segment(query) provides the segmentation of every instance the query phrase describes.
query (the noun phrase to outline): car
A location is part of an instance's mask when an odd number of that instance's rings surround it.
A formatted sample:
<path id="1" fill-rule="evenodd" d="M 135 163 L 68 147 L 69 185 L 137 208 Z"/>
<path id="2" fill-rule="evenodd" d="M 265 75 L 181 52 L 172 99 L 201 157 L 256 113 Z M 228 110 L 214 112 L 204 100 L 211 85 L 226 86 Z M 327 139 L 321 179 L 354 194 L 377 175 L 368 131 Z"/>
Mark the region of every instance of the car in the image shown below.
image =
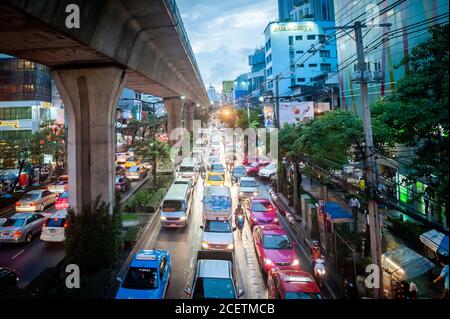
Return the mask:
<path id="1" fill-rule="evenodd" d="M 224 185 L 225 180 L 222 174 L 218 172 L 208 172 L 205 179 L 205 186 L 220 186 Z"/>
<path id="2" fill-rule="evenodd" d="M 223 177 L 225 177 L 225 169 L 221 162 L 214 162 L 216 163 L 211 163 L 210 166 L 209 171 L 212 172 L 216 172 L 222 174 Z"/>
<path id="3" fill-rule="evenodd" d="M 241 177 L 240 179 L 239 177 L 238 188 L 238 195 L 239 199 L 242 199 L 257 196 L 258 194 L 258 185 L 254 177 Z"/>
<path id="4" fill-rule="evenodd" d="M 197 265 L 192 286 L 185 289 L 185 293 L 193 299 L 236 299 L 242 297 L 245 291 L 237 289 L 236 273 L 233 255 L 232 251 L 208 251 L 200 250 L 197 254 Z"/>
<path id="5" fill-rule="evenodd" d="M 194 186 L 191 178 L 180 177 L 176 177 L 173 183 L 174 184 L 184 184 L 189 186 L 192 187 Z"/>
<path id="6" fill-rule="evenodd" d="M 68 190 L 68 179 L 69 179 L 68 175 L 61 175 L 56 182 L 48 186 L 47 189 L 51 192 L 59 194 L 64 192 Z"/>
<path id="7" fill-rule="evenodd" d="M 262 271 L 266 274 L 274 268 L 281 269 L 295 269 L 300 270 L 300 262 L 293 245 L 290 240 L 285 230 L 279 225 L 259 225 L 254 227 L 253 232 L 253 238 L 254 246 L 258 262 Z"/>
<path id="8" fill-rule="evenodd" d="M 198 163 L 197 161 L 193 162 L 187 162 L 187 161 L 181 163 L 177 171 L 177 177 L 182 177 L 191 178 L 194 184 L 196 182 L 198 175 Z"/>
<path id="9" fill-rule="evenodd" d="M 126 174 L 126 170 L 125 167 L 121 166 L 122 165 L 117 165 L 115 170 L 116 176 L 120 175 L 124 176 Z"/>
<path id="10" fill-rule="evenodd" d="M 210 165 L 214 163 L 221 163 L 220 158 L 218 155 L 210 155 L 208 158 L 208 163 L 206 164 Z"/>
<path id="11" fill-rule="evenodd" d="M 66 238 L 65 235 L 65 230 L 68 226 L 68 215 L 67 210 L 63 209 L 58 211 L 50 216 L 45 222 L 42 228 L 40 239 L 45 242 L 64 242 Z"/>
<path id="12" fill-rule="evenodd" d="M 137 166 L 141 165 L 141 160 L 133 156 L 129 156 L 124 164 L 124 167 L 127 169 L 133 166 Z"/>
<path id="13" fill-rule="evenodd" d="M 313 277 L 307 272 L 299 270 L 284 270 L 272 269 L 268 274 L 268 299 L 322 299 L 320 290 Z"/>
<path id="14" fill-rule="evenodd" d="M 268 165 L 264 167 L 259 170 L 258 175 L 262 178 L 266 178 L 271 179 L 275 177 L 277 172 L 277 167 L 276 163 L 273 163 L 273 162 Z"/>
<path id="15" fill-rule="evenodd" d="M 270 162 L 254 162 L 247 166 L 246 165 L 247 175 L 250 176 L 257 176 L 261 168 L 262 168 L 270 164 Z"/>
<path id="16" fill-rule="evenodd" d="M 237 230 L 234 228 L 229 220 L 206 220 L 204 224 L 200 227 L 203 231 L 201 243 L 201 248 L 204 250 L 227 250 L 234 251 L 234 240 L 233 231 Z"/>
<path id="17" fill-rule="evenodd" d="M 131 187 L 131 183 L 129 179 L 125 176 L 116 176 L 116 178 L 115 189 L 121 192 L 125 192 L 127 190 Z"/>
<path id="18" fill-rule="evenodd" d="M 116 153 L 116 163 L 119 164 L 125 164 L 130 156 L 132 156 L 132 154 L 128 152 L 123 152 L 125 153 Z"/>
<path id="19" fill-rule="evenodd" d="M 20 200 L 16 202 L 15 208 L 16 212 L 34 212 L 38 211 L 43 212 L 45 208 L 55 203 L 57 195 L 57 193 L 53 193 L 46 189 L 36 189 L 38 190 L 33 190 L 26 193 Z"/>
<path id="20" fill-rule="evenodd" d="M 140 166 L 130 166 L 126 172 L 126 176 L 129 180 L 133 181 L 134 180 L 139 180 L 145 178 L 147 175 L 147 171 L 144 167 Z"/>
<path id="21" fill-rule="evenodd" d="M 69 193 L 66 191 L 65 191 L 58 196 L 55 201 L 55 208 L 58 210 L 67 209 L 69 206 Z"/>
<path id="22" fill-rule="evenodd" d="M 244 166 L 240 165 L 237 165 L 233 167 L 232 174 L 231 173 L 232 181 L 233 183 L 237 183 L 239 180 L 239 178 L 247 176 L 247 172 Z"/>
<path id="23" fill-rule="evenodd" d="M 166 294 L 170 279 L 171 271 L 171 257 L 169 251 L 165 250 L 141 250 L 134 255 L 123 279 L 118 278 L 120 282 L 120 286 L 116 294 L 115 299 L 164 299 Z"/>
<path id="24" fill-rule="evenodd" d="M 19 279 L 16 272 L 11 269 L 4 267 L 0 267 L 0 288 L 9 287 L 16 287 L 19 280 Z"/>
<path id="25" fill-rule="evenodd" d="M 271 203 L 269 199 L 265 198 L 254 197 L 252 198 L 248 198 L 245 203 L 246 215 L 249 221 L 250 228 L 252 228 L 256 225 L 278 224 L 278 219 L 277 210 L 275 206 Z"/>
<path id="26" fill-rule="evenodd" d="M 34 235 L 39 234 L 46 219 L 42 214 L 38 213 L 24 212 L 20 212 L 22 213 L 17 213 L 8 218 L 4 224 L 0 228 L 0 243 L 30 243 Z"/>

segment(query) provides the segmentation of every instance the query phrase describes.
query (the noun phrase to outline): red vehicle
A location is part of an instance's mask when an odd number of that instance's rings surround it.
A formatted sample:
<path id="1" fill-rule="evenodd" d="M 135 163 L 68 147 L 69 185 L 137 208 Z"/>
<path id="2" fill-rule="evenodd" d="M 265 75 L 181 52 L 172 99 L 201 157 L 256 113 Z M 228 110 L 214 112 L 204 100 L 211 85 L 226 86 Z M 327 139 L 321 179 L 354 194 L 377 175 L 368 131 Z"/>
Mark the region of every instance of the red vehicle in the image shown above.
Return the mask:
<path id="1" fill-rule="evenodd" d="M 125 176 L 116 176 L 116 180 L 115 189 L 121 192 L 124 192 L 130 188 L 131 184 L 130 180 Z"/>
<path id="2" fill-rule="evenodd" d="M 260 169 L 270 164 L 270 162 L 254 162 L 247 166 L 246 167 L 247 175 L 250 176 L 257 176 L 259 172 Z"/>
<path id="3" fill-rule="evenodd" d="M 268 299 L 322 299 L 319 288 L 311 275 L 306 272 L 298 270 L 282 270 L 274 269 L 268 273 Z"/>
<path id="4" fill-rule="evenodd" d="M 274 268 L 282 270 L 288 269 L 291 270 L 300 270 L 300 262 L 294 248 L 294 244 L 289 239 L 284 229 L 279 225 L 268 225 L 264 226 L 260 225 L 254 227 L 253 236 L 255 249 L 258 261 L 263 273 L 267 273 Z"/>
<path id="5" fill-rule="evenodd" d="M 256 198 L 248 198 L 246 208 L 247 213 L 247 217 L 249 221 L 250 227 L 252 228 L 256 225 L 278 224 L 277 210 L 275 206 L 269 200 L 265 198 L 260 198 L 254 197 Z"/>
<path id="6" fill-rule="evenodd" d="M 55 201 L 55 208 L 58 210 L 67 209 L 69 206 L 69 193 L 66 191 L 65 191 L 58 196 Z"/>

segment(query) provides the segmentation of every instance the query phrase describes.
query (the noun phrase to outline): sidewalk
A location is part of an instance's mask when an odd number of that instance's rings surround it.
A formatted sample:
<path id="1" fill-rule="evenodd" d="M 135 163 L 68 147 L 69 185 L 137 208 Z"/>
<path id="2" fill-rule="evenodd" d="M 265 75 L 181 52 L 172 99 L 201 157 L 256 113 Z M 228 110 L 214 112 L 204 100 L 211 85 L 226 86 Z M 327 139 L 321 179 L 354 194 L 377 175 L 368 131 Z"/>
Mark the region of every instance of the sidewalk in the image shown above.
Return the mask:
<path id="1" fill-rule="evenodd" d="M 433 285 L 431 280 L 439 275 L 441 268 L 438 266 L 434 266 L 432 278 L 429 278 L 426 274 L 412 280 L 418 287 L 420 291 L 420 297 L 425 298 L 431 298 L 435 299 L 439 298 L 442 291 L 441 285 Z M 391 232 L 387 227 L 382 227 L 382 253 L 401 247 L 407 247 L 422 255 L 423 251 L 418 251 L 404 240 Z M 308 177 L 304 177 L 302 181 L 302 188 L 316 198 L 318 198 L 319 192 L 319 184 L 313 180 L 311 185 L 311 179 Z M 331 190 L 328 190 L 328 201 L 336 202 L 337 203 L 350 212 L 348 208 L 348 203 L 345 199 L 345 194 Z M 358 231 L 364 231 L 365 227 L 365 220 L 362 208 L 358 213 Z"/>

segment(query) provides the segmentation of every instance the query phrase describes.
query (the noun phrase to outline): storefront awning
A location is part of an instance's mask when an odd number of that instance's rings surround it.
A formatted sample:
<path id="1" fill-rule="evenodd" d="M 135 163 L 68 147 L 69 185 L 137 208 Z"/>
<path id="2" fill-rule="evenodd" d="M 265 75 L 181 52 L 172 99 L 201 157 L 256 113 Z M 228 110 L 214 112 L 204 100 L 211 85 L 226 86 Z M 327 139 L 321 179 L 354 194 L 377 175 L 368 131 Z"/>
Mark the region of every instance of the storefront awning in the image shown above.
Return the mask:
<path id="1" fill-rule="evenodd" d="M 449 255 L 449 237 L 438 231 L 434 229 L 420 235 L 419 238 L 422 243 L 428 247 L 433 251 L 442 255 L 447 256 Z"/>

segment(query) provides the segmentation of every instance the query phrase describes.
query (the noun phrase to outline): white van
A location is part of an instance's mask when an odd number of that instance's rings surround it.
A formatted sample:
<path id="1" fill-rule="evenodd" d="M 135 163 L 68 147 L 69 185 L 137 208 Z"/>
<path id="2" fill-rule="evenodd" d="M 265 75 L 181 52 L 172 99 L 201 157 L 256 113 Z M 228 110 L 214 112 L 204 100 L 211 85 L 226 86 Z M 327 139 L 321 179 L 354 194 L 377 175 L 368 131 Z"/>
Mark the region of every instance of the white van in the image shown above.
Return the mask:
<path id="1" fill-rule="evenodd" d="M 161 205 L 160 210 L 160 219 L 162 227 L 186 227 L 188 224 L 188 220 L 191 208 L 191 187 L 186 184 L 172 184 L 165 197 Z"/>
<path id="2" fill-rule="evenodd" d="M 182 162 L 179 167 L 177 171 L 177 177 L 189 178 L 195 183 L 197 179 L 198 173 L 198 166 L 196 163 L 192 162 Z"/>
<path id="3" fill-rule="evenodd" d="M 68 225 L 68 217 L 67 210 L 63 209 L 65 210 L 60 210 L 53 214 L 46 220 L 41 232 L 40 239 L 45 242 L 64 242 L 66 238 L 65 237 L 65 229 Z"/>
<path id="4" fill-rule="evenodd" d="M 202 221 L 209 220 L 231 220 L 232 216 L 232 199 L 230 189 L 228 186 L 210 186 L 205 188 L 203 200 L 203 206 Z"/>

